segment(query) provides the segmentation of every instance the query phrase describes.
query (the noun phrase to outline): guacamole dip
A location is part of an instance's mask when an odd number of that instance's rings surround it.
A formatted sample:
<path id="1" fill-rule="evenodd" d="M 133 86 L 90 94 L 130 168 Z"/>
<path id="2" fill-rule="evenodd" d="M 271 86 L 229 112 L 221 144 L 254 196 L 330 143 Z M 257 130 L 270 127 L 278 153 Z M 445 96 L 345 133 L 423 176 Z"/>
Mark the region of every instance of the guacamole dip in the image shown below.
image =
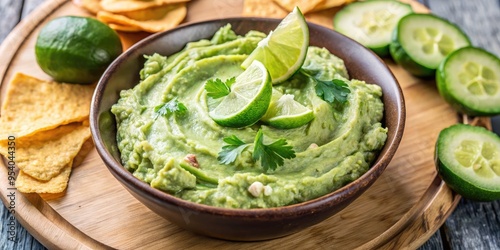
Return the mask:
<path id="1" fill-rule="evenodd" d="M 148 56 L 140 75 L 141 81 L 132 89 L 122 91 L 118 101 L 111 109 L 117 120 L 117 139 L 123 165 L 136 177 L 156 188 L 186 200 L 225 208 L 261 208 L 283 206 L 309 200 L 329 193 L 356 179 L 366 172 L 386 141 L 387 131 L 381 124 L 384 108 L 381 98 L 382 92 L 379 86 L 353 79 L 349 80 L 347 71 L 342 60 L 333 55 L 327 49 L 310 46 L 303 67 L 288 80 L 273 87 L 274 91 L 293 95 L 295 100 L 314 112 L 314 119 L 306 125 L 291 129 L 278 129 L 258 123 L 244 128 L 230 128 L 220 126 L 209 117 L 207 107 L 208 98 L 204 86 L 208 80 L 217 78 L 225 80 L 243 73 L 240 65 L 266 35 L 253 30 L 242 36 L 236 35 L 229 25 L 220 29 L 212 39 L 188 43 L 182 51 L 168 57 L 156 54 Z M 252 143 L 259 129 L 263 132 L 265 141 L 269 143 L 283 138 L 295 152 L 295 158 L 284 160 L 284 164 L 274 169 L 264 169 L 259 161 L 252 160 L 252 147 L 244 148 L 232 164 L 222 164 L 217 157 L 225 143 L 224 138 L 235 136 L 244 142 Z M 317 95 L 312 77 L 325 80 L 342 79 L 347 82 L 350 92 L 345 103 L 328 103 Z"/>

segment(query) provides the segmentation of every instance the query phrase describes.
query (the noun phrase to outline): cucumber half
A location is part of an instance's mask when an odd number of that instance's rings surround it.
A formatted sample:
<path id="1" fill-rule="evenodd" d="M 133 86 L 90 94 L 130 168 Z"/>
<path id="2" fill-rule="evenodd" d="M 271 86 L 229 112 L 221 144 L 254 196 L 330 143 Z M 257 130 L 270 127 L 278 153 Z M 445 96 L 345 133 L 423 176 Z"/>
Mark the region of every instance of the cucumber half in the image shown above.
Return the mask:
<path id="1" fill-rule="evenodd" d="M 455 51 L 448 56 L 440 65 L 436 73 L 436 79 L 438 90 L 445 100 L 458 111 L 473 116 L 491 116 L 500 114 L 500 59 L 494 55 L 482 49 L 474 47 L 466 47 Z"/>
<path id="2" fill-rule="evenodd" d="M 435 72 L 439 65 L 447 55 L 456 50 L 463 47 L 470 46 L 471 42 L 467 35 L 456 25 L 446 20 L 431 14 L 421 14 L 413 13 L 402 17 L 395 29 L 390 47 L 390 53 L 394 60 L 409 72 L 417 76 L 425 77 L 434 76 Z"/>
<path id="3" fill-rule="evenodd" d="M 462 124 L 455 124 L 441 131 L 437 140 L 435 154 L 436 166 L 439 174 L 444 181 L 456 192 L 466 198 L 483 201 L 490 201 L 500 199 L 500 137 L 494 133 L 484 128 Z"/>
<path id="4" fill-rule="evenodd" d="M 401 17 L 413 12 L 410 5 L 398 1 L 390 0 L 373 0 L 371 1 L 355 2 L 348 5 L 339 11 L 335 16 L 333 23 L 335 30 L 357 41 L 372 50 L 380 56 L 388 56 L 392 33 Z"/>

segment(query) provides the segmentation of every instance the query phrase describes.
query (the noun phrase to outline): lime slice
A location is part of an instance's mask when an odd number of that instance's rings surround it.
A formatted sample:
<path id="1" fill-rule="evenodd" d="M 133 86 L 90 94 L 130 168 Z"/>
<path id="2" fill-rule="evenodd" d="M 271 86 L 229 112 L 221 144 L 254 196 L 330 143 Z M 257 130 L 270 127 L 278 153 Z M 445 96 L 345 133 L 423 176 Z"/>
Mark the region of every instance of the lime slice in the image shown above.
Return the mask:
<path id="1" fill-rule="evenodd" d="M 289 129 L 299 127 L 304 125 L 310 122 L 314 117 L 313 111 L 304 106 L 298 102 L 294 100 L 294 95 L 288 94 L 284 94 L 275 101 L 272 101 L 267 112 L 260 120 L 276 128 L 285 129 Z M 277 95 L 273 91 L 273 98 L 275 100 Z"/>
<path id="2" fill-rule="evenodd" d="M 440 132 L 436 145 L 436 166 L 441 177 L 451 188 L 464 197 L 475 200 L 488 201 L 500 199 L 500 138 L 496 134 L 481 127 L 472 126 L 463 124 L 457 124 L 449 127 Z"/>
<path id="3" fill-rule="evenodd" d="M 500 59 L 494 55 L 480 48 L 472 47 L 464 47 L 450 54 L 441 64 L 438 68 L 436 74 L 436 80 L 438 89 L 443 98 L 458 111 L 462 113 L 474 116 L 492 116 L 500 114 Z"/>
<path id="4" fill-rule="evenodd" d="M 213 106 L 208 104 L 209 112 L 209 116 L 217 123 L 222 126 L 231 127 L 243 127 L 251 125 L 258 121 L 266 112 L 269 106 L 272 94 L 272 86 L 270 76 L 263 64 L 258 61 L 254 61 L 243 73 L 236 77 L 235 83 L 231 87 L 231 92 L 227 95 L 219 102 L 216 102 Z"/>
<path id="5" fill-rule="evenodd" d="M 297 6 L 296 8 L 282 20 L 275 30 L 270 32 L 268 36 L 259 42 L 258 46 L 248 57 L 242 64 L 242 68 L 246 68 L 255 60 L 261 61 L 269 71 L 273 84 L 277 84 L 286 80 L 298 70 L 304 62 L 309 44 L 309 30 L 305 18 Z"/>

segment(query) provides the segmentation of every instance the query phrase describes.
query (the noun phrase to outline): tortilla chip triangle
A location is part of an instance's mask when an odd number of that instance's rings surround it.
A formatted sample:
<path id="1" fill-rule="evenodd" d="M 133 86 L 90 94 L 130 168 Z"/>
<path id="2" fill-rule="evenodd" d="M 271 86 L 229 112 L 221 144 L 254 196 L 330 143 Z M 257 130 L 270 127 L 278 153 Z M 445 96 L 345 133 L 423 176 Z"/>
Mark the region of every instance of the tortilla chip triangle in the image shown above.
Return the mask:
<path id="1" fill-rule="evenodd" d="M 8 87 L 7 93 L 0 112 L 0 142 L 7 140 L 8 136 L 14 136 L 19 139 L 23 137 L 29 136 L 41 131 L 53 129 L 61 125 L 87 120 L 89 116 L 90 104 L 94 88 L 94 85 L 84 85 L 57 83 L 38 79 L 18 72 L 13 78 Z"/>
<path id="2" fill-rule="evenodd" d="M 102 0 L 100 4 L 102 9 L 105 11 L 115 13 L 129 12 L 131 11 L 142 10 L 162 6 L 178 3 L 187 2 L 190 0 L 152 0 L 148 1 L 134 0 Z"/>
<path id="3" fill-rule="evenodd" d="M 152 33 L 164 31 L 175 27 L 184 20 L 187 12 L 186 4 L 176 4 L 174 5 L 168 5 L 157 7 L 153 9 L 148 9 L 118 14 L 105 11 L 100 11 L 97 15 L 97 19 L 107 24 L 113 24 L 117 26 L 114 26 L 120 28 L 127 27 L 131 31 L 136 31 L 137 29 Z M 126 31 L 124 28 L 120 30 Z"/>
<path id="4" fill-rule="evenodd" d="M 274 2 L 269 0 L 245 0 L 243 6 L 243 10 L 242 15 L 245 16 L 263 17 L 276 18 L 283 18 L 289 13 Z"/>
<path id="5" fill-rule="evenodd" d="M 313 8 L 310 12 L 313 12 L 331 8 L 340 6 L 355 1 L 353 0 L 327 0 L 320 3 Z"/>
<path id="6" fill-rule="evenodd" d="M 78 153 L 86 140 L 90 138 L 91 134 L 89 128 L 80 124 L 71 124 L 58 127 L 58 128 L 37 133 L 34 135 L 15 140 L 16 146 L 15 157 L 17 167 L 25 173 L 38 180 L 47 181 L 59 174 L 63 168 L 71 162 Z M 3 142 L 0 146 L 0 153 L 8 155 L 7 142 Z"/>
<path id="7" fill-rule="evenodd" d="M 305 14 L 313 10 L 317 5 L 321 4 L 326 1 L 324 0 L 271 0 L 273 1 L 289 12 L 293 11 L 296 5 L 299 8 L 303 14 Z"/>
<path id="8" fill-rule="evenodd" d="M 73 3 L 76 5 L 85 9 L 91 13 L 93 14 L 97 14 L 98 11 L 102 10 L 101 6 L 100 4 L 101 0 L 73 0 Z"/>
<path id="9" fill-rule="evenodd" d="M 72 162 L 66 165 L 58 175 L 48 181 L 41 181 L 34 178 L 27 174 L 22 171 L 20 171 L 17 177 L 15 185 L 18 191 L 25 193 L 61 193 L 66 189 L 71 172 L 72 168 Z"/>

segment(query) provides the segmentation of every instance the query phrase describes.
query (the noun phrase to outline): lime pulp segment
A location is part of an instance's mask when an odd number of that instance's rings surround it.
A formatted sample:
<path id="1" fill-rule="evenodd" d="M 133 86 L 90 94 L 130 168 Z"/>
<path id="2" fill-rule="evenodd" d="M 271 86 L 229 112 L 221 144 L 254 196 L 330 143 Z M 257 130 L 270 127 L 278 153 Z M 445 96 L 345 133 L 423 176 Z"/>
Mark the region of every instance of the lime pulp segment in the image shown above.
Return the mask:
<path id="1" fill-rule="evenodd" d="M 285 129 L 289 129 L 299 127 L 304 125 L 310 122 L 314 117 L 313 111 L 304 106 L 298 102 L 294 100 L 294 96 L 290 94 L 286 94 L 280 96 L 276 101 L 272 101 L 270 105 L 268 110 L 261 120 L 271 126 L 278 128 Z"/>
<path id="2" fill-rule="evenodd" d="M 258 61 L 254 61 L 243 73 L 236 77 L 235 83 L 231 87 L 231 92 L 226 96 L 211 110 L 209 105 L 209 115 L 214 121 L 220 125 L 230 127 L 242 127 L 251 125 L 258 121 L 263 116 L 267 110 L 271 99 L 272 91 L 272 87 L 269 74 L 263 64 Z"/>

